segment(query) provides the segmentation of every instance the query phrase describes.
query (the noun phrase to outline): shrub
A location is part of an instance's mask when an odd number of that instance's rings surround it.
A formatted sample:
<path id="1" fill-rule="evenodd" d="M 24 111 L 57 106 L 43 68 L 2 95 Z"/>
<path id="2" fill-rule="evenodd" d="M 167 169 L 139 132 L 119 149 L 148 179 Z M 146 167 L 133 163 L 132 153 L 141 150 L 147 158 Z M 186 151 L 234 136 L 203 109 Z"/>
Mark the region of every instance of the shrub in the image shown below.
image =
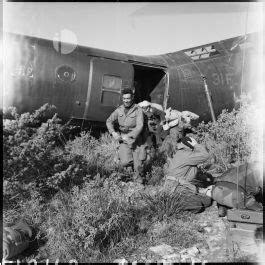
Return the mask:
<path id="1" fill-rule="evenodd" d="M 173 193 L 168 192 L 158 186 L 145 191 L 146 192 L 141 192 L 141 198 L 145 205 L 145 210 L 147 217 L 145 218 L 151 218 L 154 220 L 158 220 L 160 221 L 166 218 L 173 216 L 178 218 L 181 213 L 183 213 L 183 209 L 186 189 L 183 187 L 178 187 L 176 191 Z"/>
<path id="2" fill-rule="evenodd" d="M 219 115 L 216 123 L 211 122 L 207 123 L 202 122 L 197 126 L 198 137 L 198 141 L 205 144 L 210 153 L 213 157 L 215 161 L 220 167 L 221 171 L 225 171 L 229 168 L 231 163 L 241 163 L 259 160 L 260 154 L 260 144 L 262 141 L 262 136 L 259 129 L 259 124 L 262 120 L 260 111 L 254 104 L 250 102 L 246 96 L 241 97 L 241 107 L 237 110 L 233 109 L 230 113 L 228 110 L 223 110 L 221 114 Z"/>
<path id="3" fill-rule="evenodd" d="M 157 149 L 157 152 L 153 158 L 147 163 L 145 167 L 146 169 L 146 174 L 145 179 L 146 177 L 146 183 L 149 185 L 156 185 L 160 184 L 164 176 L 164 165 L 166 162 L 166 157 L 164 153 L 160 152 Z"/>
<path id="4" fill-rule="evenodd" d="M 81 182 L 87 176 L 88 172 L 85 163 L 80 156 L 69 156 L 68 152 L 59 147 L 60 137 L 63 128 L 56 114 L 49 118 L 54 110 L 54 106 L 46 104 L 44 106 L 32 113 L 17 114 L 14 108 L 8 110 L 5 118 L 9 115 L 9 119 L 5 119 L 3 125 L 4 143 L 3 149 L 4 149 L 3 169 L 5 186 L 4 193 L 4 198 L 9 199 L 15 198 L 16 202 L 22 199 L 27 199 L 30 195 L 29 191 L 34 189 L 45 196 L 53 194 L 61 188 L 68 189 L 74 184 Z M 45 114 L 47 115 L 45 120 Z"/>
<path id="5" fill-rule="evenodd" d="M 106 180 L 104 181 L 99 179 L 87 182 L 81 190 L 77 186 L 72 190 L 71 195 L 61 192 L 55 196 L 50 205 L 48 221 L 43 226 L 43 230 L 48 231 L 47 236 L 47 242 L 45 249 L 49 257 L 57 258 L 61 260 L 66 261 L 74 258 L 81 262 L 84 261 L 94 261 L 100 257 L 100 253 L 104 253 L 110 246 L 115 244 L 125 237 L 135 233 L 137 225 L 137 219 L 135 215 L 133 206 L 130 202 L 125 190 L 120 183 L 114 180 Z"/>
<path id="6" fill-rule="evenodd" d="M 98 146 L 96 146 L 95 151 L 96 156 L 98 159 L 98 163 L 100 168 L 105 170 L 101 174 L 107 173 L 108 174 L 114 172 L 121 172 L 122 170 L 123 169 L 119 166 L 118 159 L 118 147 L 119 145 L 117 141 L 108 133 L 103 133 L 100 138 Z"/>
<path id="7" fill-rule="evenodd" d="M 197 225 L 196 216 L 192 214 L 187 213 L 182 215 L 181 217 L 177 219 L 173 218 L 169 218 L 162 221 L 158 221 L 153 224 L 148 231 L 148 235 L 151 241 L 155 242 L 168 244 L 180 248 L 188 248 L 193 246 L 196 244 L 206 243 L 204 238 L 202 234 L 198 231 L 200 227 Z"/>
<path id="8" fill-rule="evenodd" d="M 92 136 L 90 132 L 83 132 L 73 140 L 67 142 L 66 146 L 66 150 L 68 150 L 71 154 L 75 155 L 79 155 L 83 157 L 87 161 L 87 165 L 89 169 L 91 175 L 95 175 L 99 173 L 101 176 L 108 175 L 114 172 L 122 171 L 122 170 L 117 162 L 117 157 L 118 143 L 108 133 L 102 134 L 98 140 Z"/>

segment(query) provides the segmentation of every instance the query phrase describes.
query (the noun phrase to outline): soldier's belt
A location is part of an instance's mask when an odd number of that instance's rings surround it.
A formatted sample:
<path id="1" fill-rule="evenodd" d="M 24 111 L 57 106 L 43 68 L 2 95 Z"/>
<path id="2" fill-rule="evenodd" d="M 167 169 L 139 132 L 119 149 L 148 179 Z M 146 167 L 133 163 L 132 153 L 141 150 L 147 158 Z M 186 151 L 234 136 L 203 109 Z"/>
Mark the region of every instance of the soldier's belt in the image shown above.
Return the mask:
<path id="1" fill-rule="evenodd" d="M 120 132 L 124 134 L 126 134 L 130 132 L 132 130 L 126 129 L 120 129 Z"/>
<path id="2" fill-rule="evenodd" d="M 166 180 L 169 180 L 179 182 L 179 179 L 175 178 L 177 177 L 171 176 L 166 176 Z"/>

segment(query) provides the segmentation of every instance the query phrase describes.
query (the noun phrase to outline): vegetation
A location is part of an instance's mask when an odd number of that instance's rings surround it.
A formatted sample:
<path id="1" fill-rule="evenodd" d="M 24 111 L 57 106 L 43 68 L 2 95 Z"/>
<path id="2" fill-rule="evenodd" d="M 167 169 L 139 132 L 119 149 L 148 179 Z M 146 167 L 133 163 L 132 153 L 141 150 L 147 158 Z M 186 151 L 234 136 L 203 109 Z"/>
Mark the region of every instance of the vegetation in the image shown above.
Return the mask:
<path id="1" fill-rule="evenodd" d="M 35 229 L 35 236 L 39 244 L 37 251 L 23 258 L 26 262 L 33 257 L 39 261 L 44 259 L 66 261 L 75 259 L 79 262 L 111 261 L 122 256 L 129 258 L 131 254 L 139 248 L 139 244 L 147 245 L 164 242 L 182 247 L 189 247 L 197 243 L 204 242 L 194 214 L 184 212 L 182 208 L 182 190 L 173 195 L 161 191 L 161 181 L 163 174 L 164 157 L 157 155 L 149 166 L 146 176 L 146 186 L 129 182 L 132 176 L 117 164 L 117 149 L 118 145 L 108 133 L 104 134 L 98 139 L 91 136 L 90 132 L 84 132 L 70 140 L 68 136 L 74 128 L 69 125 L 63 125 L 55 113 L 55 107 L 47 104 L 32 113 L 26 113 L 19 115 L 13 107 L 4 113 L 3 129 L 4 155 L 3 159 L 4 171 L 4 222 L 9 225 L 23 219 Z M 216 124 L 211 123 L 198 125 L 198 141 L 205 143 L 221 172 L 229 167 L 231 162 L 241 161 L 250 161 L 257 158 L 259 141 L 253 141 L 252 136 L 256 131 L 255 125 L 252 119 L 258 119 L 256 110 L 249 102 L 244 101 L 240 109 L 229 112 L 225 109 L 219 117 Z"/>
<path id="2" fill-rule="evenodd" d="M 221 173 L 229 168 L 231 164 L 257 161 L 260 159 L 260 155 L 262 151 L 261 147 L 262 137 L 262 131 L 260 130 L 262 125 L 262 113 L 257 106 L 250 102 L 249 98 L 246 96 L 242 96 L 241 101 L 241 106 L 238 110 L 233 109 L 230 113 L 228 110 L 223 110 L 219 116 L 216 123 L 211 122 L 205 123 L 203 122 L 198 125 L 197 130 L 198 136 L 197 140 L 205 145 L 211 154 L 214 160 L 214 162 L 219 168 Z"/>

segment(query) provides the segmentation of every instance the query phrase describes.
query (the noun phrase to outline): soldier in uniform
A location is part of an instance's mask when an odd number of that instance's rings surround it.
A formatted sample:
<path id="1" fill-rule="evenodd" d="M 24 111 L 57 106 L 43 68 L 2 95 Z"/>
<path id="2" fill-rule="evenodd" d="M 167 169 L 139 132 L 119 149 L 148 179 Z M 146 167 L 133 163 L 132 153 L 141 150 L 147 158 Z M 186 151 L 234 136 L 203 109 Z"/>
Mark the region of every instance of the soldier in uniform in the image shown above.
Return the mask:
<path id="1" fill-rule="evenodd" d="M 120 143 L 119 148 L 119 156 L 120 164 L 125 167 L 133 168 L 134 172 L 134 179 L 136 182 L 143 183 L 143 172 L 144 162 L 146 158 L 146 151 L 145 140 L 143 136 L 144 118 L 142 109 L 136 104 L 134 104 L 134 95 L 132 89 L 124 89 L 122 93 L 122 98 L 123 104 L 116 109 L 110 116 L 107 120 L 106 124 L 110 134 Z M 116 121 L 119 125 L 119 129 L 117 131 L 113 128 Z"/>
<path id="2" fill-rule="evenodd" d="M 180 143 L 177 144 L 178 149 L 172 158 L 168 159 L 167 167 L 166 165 L 165 170 L 166 175 L 165 182 L 165 186 L 169 186 L 167 187 L 172 188 L 174 187 L 173 181 L 175 184 L 179 183 L 189 187 L 192 191 L 197 192 L 196 186 L 191 183 L 196 176 L 198 170 L 197 165 L 205 162 L 210 156 L 208 152 L 206 151 L 205 147 L 197 143 L 196 140 L 190 137 L 183 137 Z"/>

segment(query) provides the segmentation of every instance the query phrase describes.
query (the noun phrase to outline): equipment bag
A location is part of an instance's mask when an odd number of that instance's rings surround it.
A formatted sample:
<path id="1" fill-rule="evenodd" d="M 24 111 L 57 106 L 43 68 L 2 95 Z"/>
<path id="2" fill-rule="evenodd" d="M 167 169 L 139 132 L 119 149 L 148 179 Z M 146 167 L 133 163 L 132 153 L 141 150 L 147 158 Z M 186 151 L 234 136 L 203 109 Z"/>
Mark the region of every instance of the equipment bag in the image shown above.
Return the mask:
<path id="1" fill-rule="evenodd" d="M 10 227 L 4 225 L 3 230 L 3 259 L 7 260 L 16 256 L 25 250 L 29 245 L 29 240 L 32 235 L 32 229 L 25 223 L 21 223 L 14 225 Z"/>
<path id="2" fill-rule="evenodd" d="M 237 185 L 233 183 L 229 182 L 221 181 L 216 183 L 212 190 L 212 196 L 213 200 L 214 200 L 221 205 L 228 206 L 226 207 L 236 208 L 237 206 L 237 200 L 238 202 L 238 207 L 243 209 L 244 205 L 244 196 L 245 192 L 243 188 L 239 186 L 238 193 L 237 192 Z"/>
<path id="3" fill-rule="evenodd" d="M 212 197 L 215 201 L 221 205 L 233 208 L 237 208 L 241 209 L 245 208 L 253 210 L 261 210 L 262 206 L 257 202 L 255 200 L 255 196 L 261 192 L 261 187 L 262 185 L 258 175 L 255 169 L 255 164 L 245 163 L 247 164 L 241 165 L 237 168 L 235 167 L 229 169 L 216 179 L 216 183 L 212 190 Z"/>

